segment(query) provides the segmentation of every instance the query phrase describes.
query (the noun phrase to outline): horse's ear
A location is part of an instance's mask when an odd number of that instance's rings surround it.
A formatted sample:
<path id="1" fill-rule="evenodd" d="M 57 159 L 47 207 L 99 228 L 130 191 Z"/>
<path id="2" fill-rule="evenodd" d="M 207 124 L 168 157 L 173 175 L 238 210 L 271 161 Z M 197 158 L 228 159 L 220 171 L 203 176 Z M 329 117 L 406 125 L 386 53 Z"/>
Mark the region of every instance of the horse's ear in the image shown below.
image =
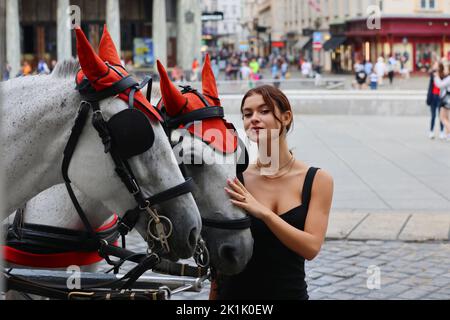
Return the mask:
<path id="1" fill-rule="evenodd" d="M 107 29 L 106 23 L 103 29 L 103 33 L 100 41 L 99 48 L 99 57 L 104 61 L 106 61 L 112 65 L 122 65 L 121 60 L 114 43 L 110 34 Z"/>
<path id="2" fill-rule="evenodd" d="M 103 76 L 108 72 L 108 67 L 96 53 L 89 42 L 80 27 L 75 28 L 77 43 L 77 51 L 79 62 L 83 72 L 90 81 L 94 81 Z"/>
<path id="3" fill-rule="evenodd" d="M 165 69 L 158 59 L 157 62 L 157 67 L 160 77 L 160 88 L 163 101 L 165 107 L 167 112 L 169 116 L 174 116 L 180 113 L 182 108 L 186 105 L 187 99 L 181 93 L 174 85 L 169 78 L 167 73 Z"/>
<path id="4" fill-rule="evenodd" d="M 218 92 L 217 88 L 216 81 L 211 65 L 209 54 L 206 54 L 205 60 L 202 72 L 202 91 L 206 98 L 210 100 L 214 100 L 215 101 L 211 101 L 213 105 L 217 105 L 219 103 L 213 99 L 211 99 L 211 97 L 216 99 L 220 98 L 218 96 Z"/>

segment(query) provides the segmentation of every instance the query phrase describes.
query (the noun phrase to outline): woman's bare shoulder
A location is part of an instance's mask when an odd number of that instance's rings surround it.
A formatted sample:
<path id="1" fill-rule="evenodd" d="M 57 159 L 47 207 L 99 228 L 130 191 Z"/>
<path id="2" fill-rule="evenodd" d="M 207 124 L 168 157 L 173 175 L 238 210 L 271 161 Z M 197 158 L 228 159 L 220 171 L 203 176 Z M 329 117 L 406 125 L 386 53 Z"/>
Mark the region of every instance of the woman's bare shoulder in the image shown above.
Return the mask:
<path id="1" fill-rule="evenodd" d="M 333 192 L 334 182 L 333 178 L 330 173 L 323 169 L 321 169 L 317 171 L 316 176 L 314 180 L 313 186 L 313 190 L 311 191 L 318 190 L 322 190 L 320 191 L 327 190 Z"/>

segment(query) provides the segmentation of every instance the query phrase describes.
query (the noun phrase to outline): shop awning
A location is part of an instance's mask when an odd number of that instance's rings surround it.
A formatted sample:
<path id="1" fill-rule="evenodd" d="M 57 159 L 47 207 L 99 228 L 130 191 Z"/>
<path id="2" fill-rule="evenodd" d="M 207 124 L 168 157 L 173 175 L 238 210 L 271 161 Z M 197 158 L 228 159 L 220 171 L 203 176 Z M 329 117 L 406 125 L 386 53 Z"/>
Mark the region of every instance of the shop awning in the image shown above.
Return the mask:
<path id="1" fill-rule="evenodd" d="M 306 46 L 311 42 L 312 42 L 312 38 L 308 37 L 300 37 L 300 38 L 294 46 L 294 48 L 300 50 L 304 48 Z"/>
<path id="2" fill-rule="evenodd" d="M 325 51 L 334 50 L 344 43 L 346 41 L 346 37 L 344 36 L 335 36 L 333 37 L 324 43 L 323 48 Z"/>

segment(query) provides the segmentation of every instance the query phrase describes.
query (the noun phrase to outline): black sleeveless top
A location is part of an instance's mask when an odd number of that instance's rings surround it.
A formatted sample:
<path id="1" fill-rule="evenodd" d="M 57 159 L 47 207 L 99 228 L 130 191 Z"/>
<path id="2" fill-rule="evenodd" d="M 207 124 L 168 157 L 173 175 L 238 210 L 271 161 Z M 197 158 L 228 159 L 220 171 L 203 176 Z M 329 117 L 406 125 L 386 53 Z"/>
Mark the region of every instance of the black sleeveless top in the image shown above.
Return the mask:
<path id="1" fill-rule="evenodd" d="M 217 281 L 218 288 L 217 299 L 222 300 L 307 300 L 308 298 L 304 267 L 305 259 L 285 246 L 261 220 L 250 216 L 252 221 L 251 231 L 254 239 L 253 256 L 242 273 L 232 276 L 218 276 Z M 281 215 L 282 220 L 303 231 L 308 210 L 313 180 L 319 168 L 310 168 L 306 175 L 302 191 L 302 204 Z"/>

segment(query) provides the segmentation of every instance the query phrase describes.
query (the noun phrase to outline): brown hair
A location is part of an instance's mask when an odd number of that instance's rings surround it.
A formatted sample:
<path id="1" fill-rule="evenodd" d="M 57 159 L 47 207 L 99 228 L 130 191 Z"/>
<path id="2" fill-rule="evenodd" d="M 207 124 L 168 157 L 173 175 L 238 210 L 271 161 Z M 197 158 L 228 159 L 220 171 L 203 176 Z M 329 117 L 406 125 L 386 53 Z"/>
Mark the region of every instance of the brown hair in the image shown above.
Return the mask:
<path id="1" fill-rule="evenodd" d="M 276 87 L 269 85 L 263 85 L 254 88 L 248 91 L 243 98 L 241 104 L 240 110 L 243 115 L 243 107 L 247 98 L 254 95 L 261 95 L 265 103 L 270 109 L 276 119 L 281 123 L 281 120 L 276 116 L 275 111 L 275 107 L 282 113 L 289 111 L 291 112 L 292 116 L 290 123 L 286 127 L 286 133 L 289 132 L 293 123 L 293 115 L 292 108 L 288 99 L 284 93 Z"/>
<path id="2" fill-rule="evenodd" d="M 438 73 L 440 78 L 443 79 L 446 77 L 445 67 L 443 63 L 441 62 L 440 61 L 438 69 Z"/>

